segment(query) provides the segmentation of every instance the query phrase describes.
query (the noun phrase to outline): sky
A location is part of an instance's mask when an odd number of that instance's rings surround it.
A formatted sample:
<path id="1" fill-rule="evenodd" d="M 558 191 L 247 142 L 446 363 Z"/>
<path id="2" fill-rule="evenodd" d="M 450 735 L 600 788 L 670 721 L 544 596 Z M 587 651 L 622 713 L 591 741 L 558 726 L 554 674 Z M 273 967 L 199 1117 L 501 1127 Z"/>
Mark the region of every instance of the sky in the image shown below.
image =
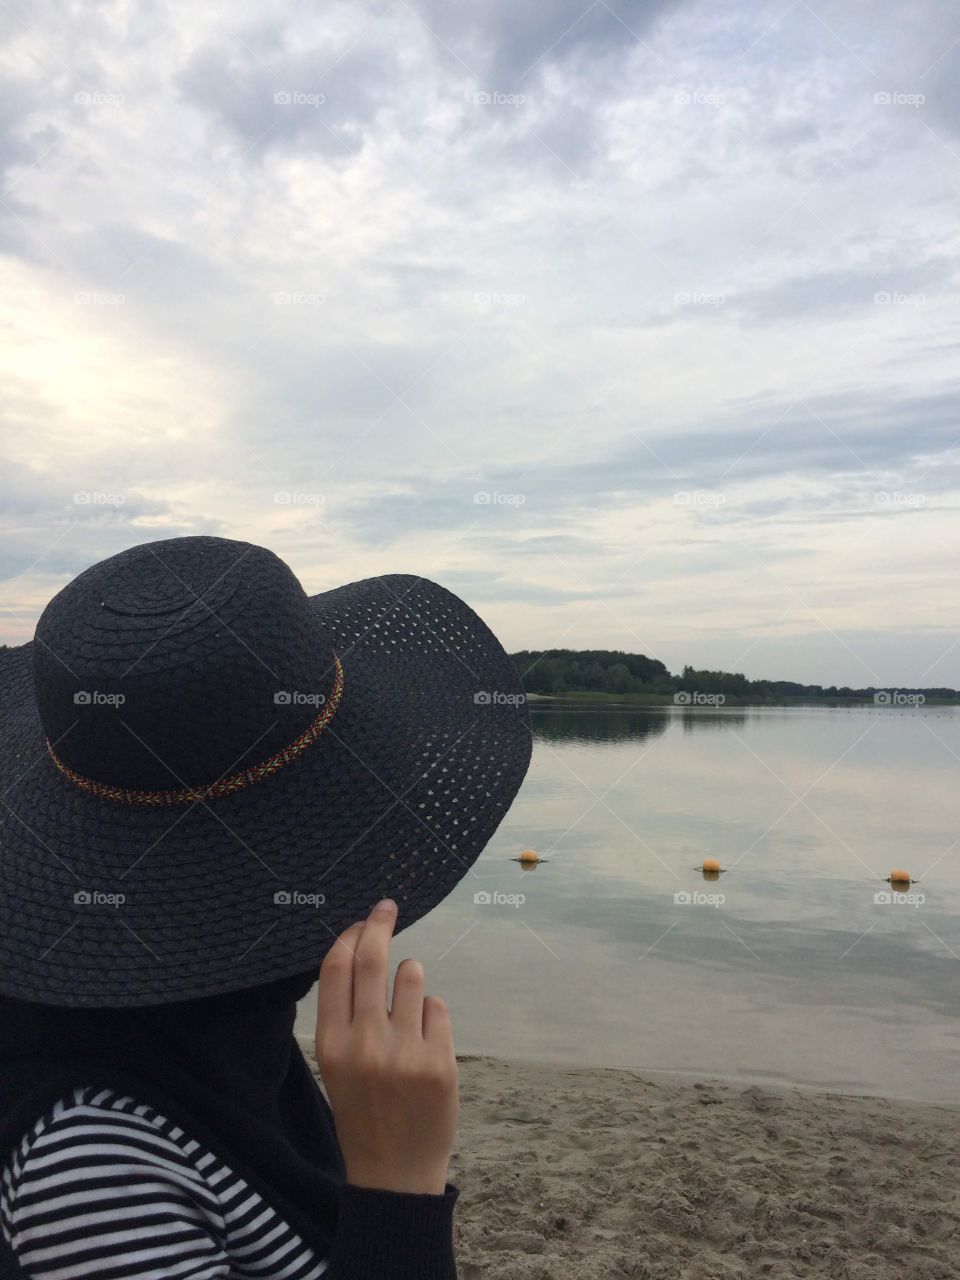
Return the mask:
<path id="1" fill-rule="evenodd" d="M 877 687 L 960 685 L 960 414 L 960 338 L 956 256 L 960 238 L 960 11 L 947 0 L 717 3 L 688 0 L 350 0 L 345 4 L 3 0 L 0 16 L 0 642 L 26 642 L 45 603 L 82 568 L 127 547 L 158 538 L 209 533 L 267 545 L 288 561 L 310 594 L 384 572 L 422 573 L 460 594 L 509 648 L 615 648 L 751 676 Z"/>

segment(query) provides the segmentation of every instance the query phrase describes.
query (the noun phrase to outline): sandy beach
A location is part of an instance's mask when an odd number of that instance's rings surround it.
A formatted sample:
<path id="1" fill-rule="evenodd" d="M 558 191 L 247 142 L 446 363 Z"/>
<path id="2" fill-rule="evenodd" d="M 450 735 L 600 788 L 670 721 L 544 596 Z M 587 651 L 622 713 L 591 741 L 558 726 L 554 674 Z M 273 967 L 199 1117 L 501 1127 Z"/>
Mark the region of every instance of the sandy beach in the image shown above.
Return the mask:
<path id="1" fill-rule="evenodd" d="M 797 1280 L 811 1276 L 845 1280 L 931 1280 L 960 1274 L 960 1111 L 942 1106 L 657 1076 L 645 1079 L 643 1072 L 563 1067 L 472 1057 L 461 1059 L 462 1118 L 450 1177 L 461 1189 L 457 1225 L 460 1280 L 668 1280 Z"/>

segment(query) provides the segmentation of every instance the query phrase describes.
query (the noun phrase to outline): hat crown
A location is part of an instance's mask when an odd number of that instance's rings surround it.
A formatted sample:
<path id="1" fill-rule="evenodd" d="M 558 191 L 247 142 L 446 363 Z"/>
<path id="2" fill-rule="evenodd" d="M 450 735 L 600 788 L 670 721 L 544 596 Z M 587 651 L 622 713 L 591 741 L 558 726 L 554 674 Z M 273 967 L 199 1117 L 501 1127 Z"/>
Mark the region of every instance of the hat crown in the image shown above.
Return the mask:
<path id="1" fill-rule="evenodd" d="M 286 746 L 317 714 L 316 699 L 283 697 L 289 693 L 323 695 L 330 686 L 333 655 L 325 645 L 309 601 L 289 567 L 272 552 L 248 543 L 211 537 L 189 537 L 147 543 L 100 562 L 74 579 L 50 602 L 39 620 L 33 652 L 36 696 L 45 733 L 59 760 L 80 775 L 105 785 L 138 790 L 161 790 L 207 786 L 230 772 L 259 762 Z"/>

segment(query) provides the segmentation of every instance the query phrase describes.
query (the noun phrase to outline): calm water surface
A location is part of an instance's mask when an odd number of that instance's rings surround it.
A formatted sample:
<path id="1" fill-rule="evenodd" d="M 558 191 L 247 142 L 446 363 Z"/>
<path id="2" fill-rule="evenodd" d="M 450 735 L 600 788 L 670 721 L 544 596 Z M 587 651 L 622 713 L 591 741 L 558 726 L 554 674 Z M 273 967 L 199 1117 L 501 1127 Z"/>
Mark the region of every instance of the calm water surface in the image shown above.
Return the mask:
<path id="1" fill-rule="evenodd" d="M 428 988 L 451 1002 L 459 1052 L 735 1078 L 960 1103 L 960 708 L 812 708 L 592 710 L 538 706 L 534 711 L 535 749 L 529 775 L 510 813 L 471 873 L 440 908 L 396 939 L 395 960 L 415 954 L 427 968 Z M 875 902 L 892 867 L 906 867 L 916 879 L 911 902 Z M 549 860 L 530 872 L 510 860 L 528 846 Z M 714 883 L 693 868 L 713 856 L 728 870 Z M 298 1031 L 312 1030 L 313 1000 L 302 1005 Z M 523 895 L 519 906 L 496 900 L 497 895 Z"/>

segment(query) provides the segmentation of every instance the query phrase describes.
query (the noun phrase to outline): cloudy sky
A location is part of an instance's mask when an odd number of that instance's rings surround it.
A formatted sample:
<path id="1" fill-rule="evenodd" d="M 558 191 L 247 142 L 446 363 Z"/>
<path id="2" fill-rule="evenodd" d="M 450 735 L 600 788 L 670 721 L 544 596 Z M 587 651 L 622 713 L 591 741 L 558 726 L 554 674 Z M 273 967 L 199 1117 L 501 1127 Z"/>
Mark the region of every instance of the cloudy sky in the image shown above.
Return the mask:
<path id="1" fill-rule="evenodd" d="M 656 0 L 350 0 L 346 3 L 3 0 L 0 66 L 0 362 L 0 641 L 24 642 L 49 596 L 92 561 L 149 539 L 207 532 L 264 543 L 286 558 L 311 593 L 379 572 L 421 572 L 465 596 L 511 647 L 614 647 L 761 676 L 856 684 L 960 684 L 958 209 L 960 205 L 960 14 L 951 0 L 735 3 Z"/>

